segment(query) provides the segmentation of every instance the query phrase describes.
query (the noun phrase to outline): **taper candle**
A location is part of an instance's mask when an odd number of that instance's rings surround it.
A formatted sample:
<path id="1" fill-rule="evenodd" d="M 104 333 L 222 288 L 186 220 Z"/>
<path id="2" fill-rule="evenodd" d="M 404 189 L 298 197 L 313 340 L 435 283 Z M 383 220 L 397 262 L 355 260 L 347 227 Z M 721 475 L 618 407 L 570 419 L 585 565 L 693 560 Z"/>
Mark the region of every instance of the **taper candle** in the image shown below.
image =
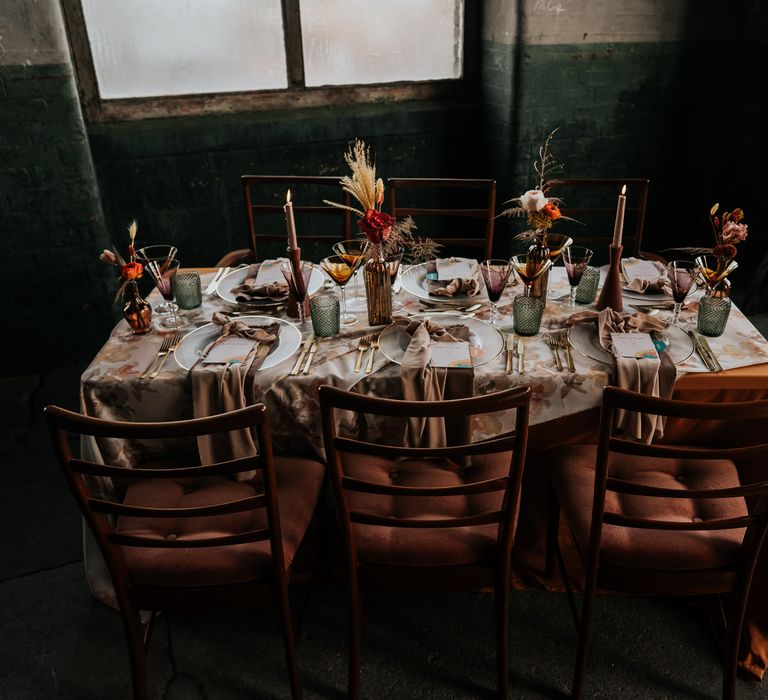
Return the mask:
<path id="1" fill-rule="evenodd" d="M 286 217 L 286 221 L 288 237 L 288 250 L 294 250 L 298 248 L 297 236 L 296 232 L 293 209 L 293 205 L 291 199 L 291 193 L 289 188 L 286 197 L 286 202 L 284 206 L 284 210 Z"/>
<path id="2" fill-rule="evenodd" d="M 624 219 L 626 202 L 626 185 L 624 185 L 618 198 L 618 202 L 613 237 L 613 245 L 618 246 L 622 244 L 622 236 Z"/>

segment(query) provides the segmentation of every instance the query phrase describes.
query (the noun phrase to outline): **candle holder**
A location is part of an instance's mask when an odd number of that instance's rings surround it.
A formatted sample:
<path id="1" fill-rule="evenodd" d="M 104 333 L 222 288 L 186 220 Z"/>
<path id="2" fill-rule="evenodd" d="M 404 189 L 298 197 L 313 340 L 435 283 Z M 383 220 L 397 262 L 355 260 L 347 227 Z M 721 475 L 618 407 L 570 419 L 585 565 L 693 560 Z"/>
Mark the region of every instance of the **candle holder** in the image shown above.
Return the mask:
<path id="1" fill-rule="evenodd" d="M 608 272 L 596 305 L 598 310 L 603 310 L 609 307 L 615 311 L 619 312 L 623 311 L 622 291 L 621 274 L 620 265 L 623 246 L 611 244 L 609 248 L 610 252 L 610 262 Z"/>
<path id="2" fill-rule="evenodd" d="M 301 286 L 297 291 L 299 291 L 299 296 L 303 297 L 303 315 L 300 311 L 296 295 L 291 284 L 289 284 L 289 294 L 287 304 L 286 313 L 288 317 L 292 318 L 305 319 L 310 315 L 309 298 L 303 276 L 299 271 L 301 270 L 301 247 L 292 248 L 288 247 L 287 252 L 287 256 L 294 273 L 297 284 Z"/>

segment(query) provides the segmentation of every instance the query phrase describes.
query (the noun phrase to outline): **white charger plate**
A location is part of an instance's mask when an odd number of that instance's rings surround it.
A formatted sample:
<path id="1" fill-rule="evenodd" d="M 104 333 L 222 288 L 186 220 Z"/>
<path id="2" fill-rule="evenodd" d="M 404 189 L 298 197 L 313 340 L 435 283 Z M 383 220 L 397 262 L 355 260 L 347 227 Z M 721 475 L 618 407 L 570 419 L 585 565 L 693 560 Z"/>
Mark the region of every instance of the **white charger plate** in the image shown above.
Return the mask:
<path id="1" fill-rule="evenodd" d="M 258 371 L 271 368 L 291 357 L 301 345 L 302 337 L 300 330 L 292 323 L 279 318 L 264 316 L 242 316 L 235 320 L 245 323 L 249 326 L 262 326 L 277 323 L 282 324 L 276 347 L 267 356 Z M 214 324 L 209 323 L 194 330 L 184 336 L 174 352 L 175 361 L 184 369 L 189 370 L 197 362 L 205 349 L 216 337 L 220 333 L 221 327 Z"/>
<path id="2" fill-rule="evenodd" d="M 470 296 L 465 294 L 460 294 L 452 296 L 446 296 L 430 295 L 428 290 L 426 276 L 427 272 L 426 263 L 414 265 L 404 270 L 401 277 L 403 290 L 418 298 L 430 301 L 437 304 L 444 303 L 453 304 L 462 303 L 469 304 L 474 302 L 487 300 L 487 295 L 483 284 L 480 293 L 474 296 Z M 474 260 L 463 258 L 456 258 L 456 260 L 466 260 L 474 263 Z M 479 270 L 477 275 L 480 277 Z"/>
<path id="3" fill-rule="evenodd" d="M 233 269 L 219 281 L 217 288 L 217 294 L 221 299 L 227 303 L 240 306 L 261 307 L 263 308 L 284 305 L 286 301 L 238 301 L 232 291 L 232 289 L 243 284 L 248 274 L 249 266 Z M 322 287 L 324 280 L 324 276 L 321 270 L 318 266 L 313 264 L 313 267 L 308 286 L 308 294 L 313 295 Z"/>
<path id="4" fill-rule="evenodd" d="M 412 315 L 413 320 L 429 320 L 444 327 L 459 324 L 468 326 L 470 335 L 470 351 L 474 368 L 483 365 L 498 357 L 504 346 L 504 340 L 500 332 L 488 323 L 474 318 L 463 318 L 461 313 L 431 312 Z M 382 331 L 379 338 L 380 350 L 389 360 L 400 365 L 411 338 L 398 324 L 392 324 Z"/>
<path id="5" fill-rule="evenodd" d="M 570 329 L 569 338 L 571 346 L 583 355 L 591 359 L 608 364 L 612 364 L 613 356 L 602 348 L 599 342 L 597 328 L 593 323 L 576 324 Z M 690 358 L 694 351 L 693 343 L 687 333 L 679 327 L 671 325 L 659 333 L 666 336 L 669 341 L 668 354 L 676 366 Z"/>

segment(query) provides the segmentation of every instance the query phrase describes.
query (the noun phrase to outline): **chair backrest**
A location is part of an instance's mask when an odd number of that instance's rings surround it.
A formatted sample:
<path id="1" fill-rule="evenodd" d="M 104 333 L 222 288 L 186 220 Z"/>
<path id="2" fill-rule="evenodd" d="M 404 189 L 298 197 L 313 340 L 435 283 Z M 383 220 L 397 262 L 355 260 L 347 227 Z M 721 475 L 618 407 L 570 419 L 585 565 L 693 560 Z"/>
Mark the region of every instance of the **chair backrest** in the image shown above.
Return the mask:
<path id="1" fill-rule="evenodd" d="M 655 398 L 609 386 L 604 389 L 596 464 L 596 473 L 590 539 L 590 560 L 595 563 L 599 560 L 602 525 L 673 531 L 702 531 L 747 529 L 743 547 L 742 565 L 751 573 L 768 528 L 768 509 L 763 499 L 768 493 L 768 480 L 727 488 L 690 490 L 650 486 L 612 477 L 609 472 L 609 458 L 611 453 L 645 457 L 703 460 L 720 460 L 765 459 L 768 455 L 768 443 L 762 434 L 756 434 L 754 443 L 744 446 L 703 447 L 695 445 L 663 444 L 646 444 L 613 434 L 617 411 L 623 410 L 692 421 L 764 421 L 768 416 L 768 401 L 728 403 L 704 403 Z M 697 501 L 740 498 L 757 499 L 757 503 L 746 516 L 707 519 L 702 522 L 641 518 L 605 511 L 606 491 L 660 499 L 687 499 Z"/>
<path id="2" fill-rule="evenodd" d="M 356 557 L 355 537 L 352 524 L 409 528 L 455 528 L 498 523 L 499 555 L 509 557 L 512 540 L 512 524 L 517 508 L 526 450 L 531 389 L 527 386 L 519 386 L 500 392 L 477 397 L 434 402 L 393 400 L 358 394 L 325 385 L 319 387 L 326 455 L 337 498 L 344 515 L 342 523 L 352 556 Z M 337 435 L 336 411 L 350 411 L 387 417 L 467 417 L 516 409 L 515 431 L 485 440 L 439 448 L 418 448 L 385 445 Z M 511 452 L 509 465 L 505 476 L 477 481 L 468 480 L 460 485 L 403 486 L 374 482 L 346 474 L 342 456 L 346 454 L 384 458 L 388 460 L 409 459 L 441 459 L 460 464 L 460 460 L 470 460 L 474 456 Z M 351 503 L 350 494 L 371 494 L 386 497 L 441 498 L 461 496 L 469 497 L 501 492 L 500 506 L 492 510 L 455 517 L 386 517 Z"/>
<path id="3" fill-rule="evenodd" d="M 642 241 L 649 186 L 648 178 L 588 178 L 584 179 L 554 179 L 549 181 L 549 195 L 560 198 L 564 201 L 563 213 L 582 223 L 558 222 L 557 232 L 571 235 L 576 245 L 583 245 L 596 251 L 592 263 L 606 262 L 608 257 L 608 246 L 612 240 L 618 197 L 623 185 L 627 185 L 627 202 L 622 239 L 625 256 L 643 257 L 659 259 L 656 255 L 643 252 Z"/>
<path id="4" fill-rule="evenodd" d="M 390 214 L 396 218 L 413 216 L 419 235 L 431 238 L 444 246 L 443 254 L 449 255 L 467 252 L 474 257 L 490 258 L 492 254 L 496 199 L 496 180 L 482 179 L 389 178 L 388 182 Z"/>
<path id="5" fill-rule="evenodd" d="M 284 563 L 271 439 L 264 405 L 260 404 L 212 417 L 172 422 L 132 423 L 104 420 L 80 415 L 55 406 L 46 407 L 45 412 L 56 453 L 68 484 L 88 525 L 92 530 L 112 576 L 118 595 L 129 574 L 122 550 L 123 546 L 163 549 L 180 548 L 221 547 L 269 540 L 274 564 L 282 567 Z M 87 461 L 73 457 L 69 441 L 69 436 L 86 436 L 130 440 L 167 440 L 223 433 L 243 429 L 254 429 L 261 454 L 208 465 L 174 466 L 151 468 L 129 468 Z M 193 479 L 209 477 L 229 477 L 252 470 L 258 470 L 262 477 L 263 493 L 240 499 L 194 507 L 150 507 L 128 504 L 102 497 L 92 487 L 92 478 L 114 479 L 126 487 L 133 480 L 162 479 Z M 114 525 L 115 518 L 171 518 L 178 520 L 256 511 L 260 509 L 266 510 L 266 527 L 237 533 L 212 536 L 181 537 L 170 539 L 117 532 Z"/>
<path id="6" fill-rule="evenodd" d="M 257 254 L 265 255 L 258 249 L 266 243 L 283 244 L 277 251 L 283 255 L 286 233 L 284 208 L 287 189 L 291 191 L 299 243 L 303 247 L 305 242 L 326 243 L 328 249 L 323 255 L 329 254 L 332 244 L 350 238 L 351 230 L 351 216 L 349 211 L 322 204 L 324 199 L 350 206 L 350 195 L 342 190 L 338 176 L 303 176 L 241 175 L 252 259 L 258 260 Z M 307 251 L 303 255 L 308 258 L 316 251 Z"/>

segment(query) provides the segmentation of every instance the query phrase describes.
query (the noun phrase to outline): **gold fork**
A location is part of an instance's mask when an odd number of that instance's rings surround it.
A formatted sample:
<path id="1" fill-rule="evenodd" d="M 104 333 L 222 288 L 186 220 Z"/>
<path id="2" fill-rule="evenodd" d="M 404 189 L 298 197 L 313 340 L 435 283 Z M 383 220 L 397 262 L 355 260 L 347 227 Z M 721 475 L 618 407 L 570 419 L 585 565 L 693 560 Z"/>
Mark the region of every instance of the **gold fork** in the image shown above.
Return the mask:
<path id="1" fill-rule="evenodd" d="M 363 335 L 359 340 L 358 349 L 358 353 L 354 367 L 354 372 L 358 374 L 361 370 L 362 362 L 365 351 L 369 349 L 370 345 L 369 345 L 371 337 L 370 335 Z"/>
<path id="2" fill-rule="evenodd" d="M 547 335 L 547 342 L 550 348 L 553 352 L 558 372 L 563 372 L 563 367 L 562 362 L 560 357 L 558 349 L 560 345 L 559 340 L 554 334 L 551 333 Z"/>
<path id="3" fill-rule="evenodd" d="M 150 373 L 154 367 L 160 360 L 166 356 L 170 348 L 174 335 L 169 335 L 164 338 L 160 347 L 156 355 L 150 364 L 140 376 L 139 379 L 145 379 Z"/>
<path id="4" fill-rule="evenodd" d="M 376 350 L 379 348 L 379 336 L 375 335 L 370 342 L 370 353 L 367 365 L 365 371 L 366 375 L 372 373 L 375 355 Z"/>
<path id="5" fill-rule="evenodd" d="M 159 373 L 162 369 L 168 357 L 168 355 L 175 351 L 183 336 L 183 333 L 177 331 L 172 337 L 172 341 L 170 346 L 168 350 L 162 358 L 160 362 L 156 368 L 149 376 L 150 380 L 156 378 Z"/>
<path id="6" fill-rule="evenodd" d="M 569 340 L 569 329 L 566 328 L 561 330 L 556 333 L 556 338 L 561 348 L 565 349 L 568 365 L 569 372 L 573 373 L 576 371 Z"/>

